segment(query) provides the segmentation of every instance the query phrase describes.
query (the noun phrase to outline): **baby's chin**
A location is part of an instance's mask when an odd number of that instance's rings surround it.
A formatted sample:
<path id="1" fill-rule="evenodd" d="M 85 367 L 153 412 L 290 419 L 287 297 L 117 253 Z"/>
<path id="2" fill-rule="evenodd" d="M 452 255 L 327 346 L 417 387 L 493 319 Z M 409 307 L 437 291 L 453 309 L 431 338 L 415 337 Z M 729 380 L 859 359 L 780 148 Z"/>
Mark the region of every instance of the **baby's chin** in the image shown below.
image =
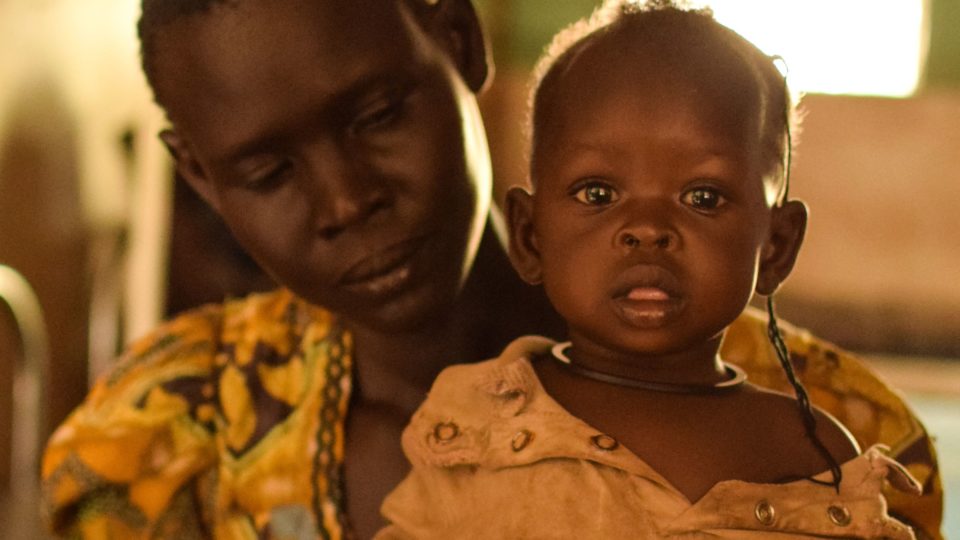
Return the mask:
<path id="1" fill-rule="evenodd" d="M 643 298 L 639 299 L 625 296 L 614 299 L 614 311 L 620 321 L 629 327 L 639 330 L 650 330 L 665 329 L 674 323 L 683 312 L 685 303 L 682 299 L 674 297 L 656 298 L 658 299 Z"/>

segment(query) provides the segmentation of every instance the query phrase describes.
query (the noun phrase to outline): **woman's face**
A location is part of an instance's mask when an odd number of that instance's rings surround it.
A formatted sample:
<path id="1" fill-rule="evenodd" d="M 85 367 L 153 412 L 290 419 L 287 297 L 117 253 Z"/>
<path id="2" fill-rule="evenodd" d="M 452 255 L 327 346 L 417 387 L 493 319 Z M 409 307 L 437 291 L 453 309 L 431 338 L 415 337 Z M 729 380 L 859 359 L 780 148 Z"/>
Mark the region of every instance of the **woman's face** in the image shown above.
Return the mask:
<path id="1" fill-rule="evenodd" d="M 441 313 L 456 297 L 472 263 L 489 207 L 490 185 L 488 152 L 473 92 L 463 78 L 464 66 L 452 64 L 451 53 L 425 32 L 403 3 L 386 0 L 280 0 L 223 5 L 165 28 L 155 67 L 157 92 L 176 128 L 164 138 L 177 154 L 180 171 L 223 218 L 241 244 L 273 277 L 301 296 L 362 325 L 377 328 L 410 328 Z M 484 81 L 469 81 L 476 90 Z"/>

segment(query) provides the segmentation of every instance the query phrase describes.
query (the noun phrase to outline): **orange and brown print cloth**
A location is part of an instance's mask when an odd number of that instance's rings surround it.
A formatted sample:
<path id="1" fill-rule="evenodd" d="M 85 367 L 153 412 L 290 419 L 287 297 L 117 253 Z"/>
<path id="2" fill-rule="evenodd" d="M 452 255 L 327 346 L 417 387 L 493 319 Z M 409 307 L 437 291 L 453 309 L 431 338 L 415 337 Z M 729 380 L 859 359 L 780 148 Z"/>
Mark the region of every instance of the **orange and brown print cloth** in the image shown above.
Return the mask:
<path id="1" fill-rule="evenodd" d="M 95 539 L 167 538 L 284 539 L 342 539 L 345 526 L 341 475 L 345 415 L 350 392 L 350 339 L 330 313 L 303 303 L 285 290 L 205 307 L 179 317 L 135 344 L 107 377 L 100 380 L 87 399 L 52 436 L 43 459 L 44 510 L 57 535 Z"/>
<path id="2" fill-rule="evenodd" d="M 351 388 L 351 342 L 333 314 L 307 304 L 284 289 L 208 306 L 178 317 L 137 342 L 53 435 L 43 458 L 44 514 L 58 536 L 89 539 L 190 538 L 247 539 L 337 539 L 348 537 L 341 478 L 345 421 Z M 935 457 L 926 432 L 903 401 L 855 358 L 802 333 L 787 327 L 787 339 L 799 373 L 809 387 L 814 402 L 846 423 L 864 448 L 880 442 L 925 486 L 923 497 L 898 496 L 894 490 L 885 491 L 892 515 L 917 527 L 918 537 L 939 539 L 942 497 Z M 753 382 L 789 390 L 765 336 L 765 321 L 752 310 L 734 324 L 724 345 L 725 358 L 746 368 Z"/>

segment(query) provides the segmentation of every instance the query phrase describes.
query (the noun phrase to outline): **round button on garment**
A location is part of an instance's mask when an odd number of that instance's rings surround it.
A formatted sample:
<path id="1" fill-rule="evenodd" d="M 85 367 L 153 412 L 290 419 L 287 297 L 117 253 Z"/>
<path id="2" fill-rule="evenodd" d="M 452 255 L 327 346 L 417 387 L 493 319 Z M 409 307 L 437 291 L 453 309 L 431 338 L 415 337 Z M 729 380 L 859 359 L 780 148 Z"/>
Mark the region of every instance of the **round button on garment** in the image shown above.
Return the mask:
<path id="1" fill-rule="evenodd" d="M 448 442 L 450 441 L 459 435 L 459 427 L 454 422 L 448 422 L 444 423 L 439 423 L 434 426 L 433 434 L 437 441 L 442 442 Z"/>
<path id="2" fill-rule="evenodd" d="M 850 524 L 852 520 L 851 512 L 846 507 L 834 505 L 832 505 L 827 508 L 827 513 L 831 521 L 835 524 L 842 527 Z"/>
<path id="3" fill-rule="evenodd" d="M 614 450 L 619 446 L 619 442 L 611 436 L 603 434 L 592 436 L 591 440 L 594 446 L 603 451 L 610 451 Z"/>
<path id="4" fill-rule="evenodd" d="M 776 519 L 776 512 L 774 507 L 770 503 L 765 500 L 762 500 L 757 503 L 754 514 L 757 520 L 762 524 L 766 526 L 772 525 Z"/>
<path id="5" fill-rule="evenodd" d="M 514 435 L 511 441 L 511 447 L 514 452 L 518 452 L 527 447 L 534 437 L 533 433 L 527 430 L 521 430 Z"/>

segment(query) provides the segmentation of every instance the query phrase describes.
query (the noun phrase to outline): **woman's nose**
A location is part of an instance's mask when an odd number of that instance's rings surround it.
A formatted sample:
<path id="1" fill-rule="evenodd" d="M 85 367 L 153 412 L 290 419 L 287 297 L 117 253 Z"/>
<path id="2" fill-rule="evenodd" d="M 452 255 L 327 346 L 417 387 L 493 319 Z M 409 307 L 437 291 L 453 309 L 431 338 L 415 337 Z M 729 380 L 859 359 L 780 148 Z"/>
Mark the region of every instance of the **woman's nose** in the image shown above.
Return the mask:
<path id="1" fill-rule="evenodd" d="M 332 239 L 352 226 L 363 223 L 380 210 L 387 207 L 388 199 L 386 191 L 370 182 L 360 185 L 348 186 L 327 190 L 322 204 L 322 209 L 317 210 L 318 218 L 316 222 L 318 235 L 326 239 Z"/>
<path id="2" fill-rule="evenodd" d="M 323 152 L 308 169 L 309 173 L 305 181 L 309 184 L 304 190 L 312 200 L 315 226 L 318 234 L 325 239 L 332 239 L 352 226 L 363 223 L 390 204 L 390 195 L 385 182 L 379 176 L 376 171 L 364 166 L 360 159 L 345 149 L 339 148 L 334 151 Z"/>

